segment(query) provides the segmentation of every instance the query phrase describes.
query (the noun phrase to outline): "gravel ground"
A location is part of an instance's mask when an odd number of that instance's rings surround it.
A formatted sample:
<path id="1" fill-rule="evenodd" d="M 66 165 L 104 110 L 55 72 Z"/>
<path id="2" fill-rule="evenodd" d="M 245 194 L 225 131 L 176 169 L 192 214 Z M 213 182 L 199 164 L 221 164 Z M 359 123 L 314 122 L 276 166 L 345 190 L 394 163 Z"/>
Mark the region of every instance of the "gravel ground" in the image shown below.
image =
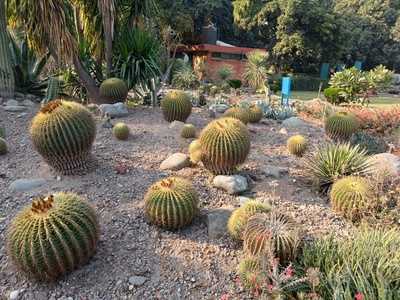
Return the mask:
<path id="1" fill-rule="evenodd" d="M 93 153 L 97 163 L 96 169 L 86 175 L 78 177 L 58 177 L 51 173 L 38 154 L 33 150 L 28 131 L 30 121 L 38 107 L 26 114 L 16 113 L 6 113 L 0 106 L 0 125 L 6 128 L 9 151 L 7 155 L 0 158 L 0 299 L 8 298 L 11 291 L 20 291 L 18 299 L 218 299 L 224 294 L 229 294 L 231 299 L 245 299 L 250 297 L 235 281 L 235 269 L 242 255 L 241 246 L 226 237 L 216 240 L 208 239 L 206 220 L 207 212 L 215 208 L 240 205 L 238 199 L 212 187 L 210 183 L 212 177 L 201 168 L 187 168 L 177 172 L 159 171 L 159 164 L 174 152 L 185 152 L 190 141 L 179 138 L 163 119 L 160 110 L 143 107 L 134 108 L 128 117 L 117 120 L 127 123 L 133 133 L 128 141 L 121 142 L 114 139 L 110 129 L 103 128 L 98 119 L 98 131 Z M 97 209 L 101 226 L 101 234 L 97 253 L 87 265 L 51 284 L 38 283 L 28 280 L 14 269 L 6 254 L 5 243 L 6 229 L 13 216 L 35 196 L 63 190 L 76 192 L 86 197 Z M 349 225 L 331 212 L 325 198 L 321 199 L 313 191 L 302 175 L 302 161 L 289 156 L 285 146 L 287 137 L 296 131 L 285 133 L 277 122 L 267 121 L 261 124 L 249 125 L 252 137 L 252 151 L 247 162 L 240 171 L 251 179 L 251 190 L 247 195 L 258 199 L 272 202 L 276 208 L 294 216 L 309 237 L 330 232 L 346 232 Z M 169 232 L 157 228 L 146 223 L 142 210 L 144 194 L 152 183 L 172 173 L 192 179 L 200 195 L 201 214 L 191 226 L 181 231 Z M 30 192 L 12 192 L 8 186 L 18 178 L 46 178 L 46 184 Z M 324 140 L 322 129 L 311 124 L 305 129 L 298 129 L 302 133 L 308 135 L 311 142 L 316 145 Z M 197 108 L 188 120 L 199 128 L 203 127 L 209 120 L 207 112 Z M 263 171 L 272 166 L 281 167 L 288 172 L 278 179 L 265 176 Z M 145 277 L 146 281 L 138 285 L 134 285 L 135 276 Z M 126 174 L 117 174 L 123 169 L 127 170 Z"/>

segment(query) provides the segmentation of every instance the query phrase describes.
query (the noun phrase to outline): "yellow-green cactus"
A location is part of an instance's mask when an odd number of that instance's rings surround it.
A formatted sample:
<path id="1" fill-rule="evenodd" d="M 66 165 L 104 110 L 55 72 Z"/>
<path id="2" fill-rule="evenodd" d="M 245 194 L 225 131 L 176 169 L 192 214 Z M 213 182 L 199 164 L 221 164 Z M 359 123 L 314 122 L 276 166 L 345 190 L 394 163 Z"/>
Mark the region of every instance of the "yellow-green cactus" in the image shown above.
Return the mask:
<path id="1" fill-rule="evenodd" d="M 124 102 L 126 99 L 128 95 L 128 88 L 125 82 L 122 80 L 118 78 L 109 78 L 102 82 L 100 86 L 100 96 L 102 97 L 103 101 L 104 102 L 112 104 L 115 103 L 120 102 Z"/>
<path id="2" fill-rule="evenodd" d="M 348 141 L 354 133 L 358 131 L 359 127 L 359 123 L 356 117 L 352 114 L 348 112 L 342 111 L 333 114 L 326 119 L 325 124 L 325 131 L 327 136 L 332 139 L 336 141 Z"/>
<path id="3" fill-rule="evenodd" d="M 8 151 L 8 149 L 6 141 L 2 138 L 0 138 L 0 155 L 5 155 Z"/>
<path id="4" fill-rule="evenodd" d="M 249 122 L 252 123 L 258 123 L 263 117 L 263 113 L 262 109 L 258 106 L 256 105 L 252 105 L 248 110 Z"/>
<path id="5" fill-rule="evenodd" d="M 200 162 L 201 160 L 201 145 L 198 139 L 192 141 L 188 149 L 190 160 L 193 164 L 196 164 Z"/>
<path id="6" fill-rule="evenodd" d="M 249 110 L 244 108 L 238 107 L 232 107 L 225 111 L 225 112 L 223 115 L 223 117 L 229 117 L 237 119 L 241 121 L 245 124 L 247 124 L 248 123 L 250 119 Z"/>
<path id="7" fill-rule="evenodd" d="M 196 136 L 196 129 L 194 125 L 190 124 L 185 124 L 182 129 L 181 133 L 181 137 L 186 138 L 195 138 Z"/>
<path id="8" fill-rule="evenodd" d="M 165 120 L 169 122 L 176 121 L 174 120 L 185 122 L 190 115 L 192 110 L 192 104 L 189 95 L 183 91 L 177 90 L 173 90 L 167 94 L 161 102 L 161 107 L 163 114 Z"/>
<path id="9" fill-rule="evenodd" d="M 130 132 L 129 128 L 125 123 L 119 122 L 120 123 L 116 123 L 113 127 L 113 133 L 116 138 L 120 140 L 127 140 L 129 136 Z"/>
<path id="10" fill-rule="evenodd" d="M 290 137 L 287 141 L 287 147 L 290 154 L 300 157 L 303 156 L 303 155 L 307 149 L 308 145 L 307 139 L 301 135 L 297 135 Z"/>
<path id="11" fill-rule="evenodd" d="M 243 286 L 249 289 L 254 289 L 261 286 L 265 280 L 265 275 L 261 271 L 261 263 L 259 258 L 249 257 L 242 260 L 241 261 L 238 267 L 237 273 Z"/>

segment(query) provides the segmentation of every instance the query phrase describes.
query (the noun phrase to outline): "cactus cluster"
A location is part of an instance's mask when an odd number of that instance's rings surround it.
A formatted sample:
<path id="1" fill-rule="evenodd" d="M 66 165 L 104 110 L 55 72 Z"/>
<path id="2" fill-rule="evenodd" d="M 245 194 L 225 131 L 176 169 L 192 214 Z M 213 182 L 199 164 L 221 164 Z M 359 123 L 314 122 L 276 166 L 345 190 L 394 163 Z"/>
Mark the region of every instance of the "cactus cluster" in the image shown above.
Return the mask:
<path id="1" fill-rule="evenodd" d="M 246 124 L 248 123 L 250 118 L 249 114 L 249 110 L 245 108 L 239 107 L 232 107 L 225 111 L 225 112 L 223 115 L 223 117 L 229 117 L 237 119 Z"/>
<path id="2" fill-rule="evenodd" d="M 330 194 L 330 199 L 333 210 L 352 220 L 356 220 L 365 213 L 372 212 L 377 206 L 378 202 L 371 184 L 365 179 L 361 177 L 349 176 L 339 180 L 333 184 Z"/>
<path id="3" fill-rule="evenodd" d="M 119 102 L 124 102 L 126 99 L 128 95 L 128 88 L 125 82 L 122 80 L 118 78 L 109 78 L 102 82 L 100 86 L 100 95 L 103 101 L 111 104 Z"/>
<path id="4" fill-rule="evenodd" d="M 300 238 L 297 224 L 287 216 L 280 213 L 273 212 L 269 213 L 259 213 L 249 218 L 246 228 L 243 235 L 244 241 L 244 248 L 247 253 L 253 256 L 260 257 L 275 257 L 279 258 L 280 263 L 284 264 L 293 260 L 296 256 Z"/>
<path id="5" fill-rule="evenodd" d="M 325 129 L 326 135 L 330 138 L 335 141 L 348 141 L 354 133 L 358 131 L 359 127 L 359 123 L 356 117 L 352 114 L 348 112 L 342 111 L 333 114 L 326 119 L 325 124 Z"/>
<path id="6" fill-rule="evenodd" d="M 223 118 L 212 121 L 202 131 L 199 138 L 201 146 L 202 161 L 206 169 L 215 174 L 230 174 L 234 172 L 236 167 L 245 161 L 250 151 L 250 137 L 249 132 L 245 125 L 239 120 L 232 118 Z"/>
<path id="7" fill-rule="evenodd" d="M 252 105 L 248 110 L 249 122 L 252 123 L 258 123 L 263 117 L 263 112 L 262 108 L 257 105 Z"/>
<path id="8" fill-rule="evenodd" d="M 113 133 L 116 138 L 120 140 L 127 140 L 129 136 L 130 132 L 129 128 L 125 123 L 119 122 L 120 123 L 116 123 L 113 127 Z"/>
<path id="9" fill-rule="evenodd" d="M 170 177 L 157 182 L 151 186 L 145 196 L 145 213 L 148 220 L 152 223 L 163 228 L 172 230 L 179 229 L 190 224 L 198 212 L 198 194 L 190 182 L 185 179 L 177 177 Z"/>
<path id="10" fill-rule="evenodd" d="M 94 210 L 87 202 L 75 194 L 69 193 L 56 193 L 56 194 L 34 200 L 31 205 L 19 213 L 13 221 L 9 230 L 7 239 L 8 251 L 13 261 L 19 269 L 31 276 L 40 280 L 51 281 L 69 272 L 86 263 L 95 253 L 99 232 L 97 218 Z"/>
<path id="11" fill-rule="evenodd" d="M 287 141 L 287 147 L 290 154 L 300 157 L 304 154 L 307 148 L 308 144 L 307 139 L 301 135 L 297 135 L 290 137 Z"/>
<path id="12" fill-rule="evenodd" d="M 265 280 L 265 275 L 261 271 L 261 264 L 260 259 L 252 257 L 247 257 L 241 261 L 238 267 L 237 273 L 243 286 L 249 289 L 253 289 L 258 286 L 259 288 Z"/>
<path id="13" fill-rule="evenodd" d="M 192 104 L 189 95 L 183 91 L 177 90 L 173 90 L 167 94 L 161 102 L 161 107 L 165 121 L 171 122 L 176 121 L 174 120 L 185 122 L 190 115 L 192 110 Z"/>
<path id="14" fill-rule="evenodd" d="M 190 124 L 185 124 L 182 129 L 181 133 L 181 137 L 184 138 L 195 138 L 196 136 L 196 129 L 194 125 Z"/>
<path id="15" fill-rule="evenodd" d="M 201 147 L 200 143 L 198 139 L 197 139 L 193 141 L 192 141 L 188 149 L 190 160 L 193 164 L 196 164 L 200 162 L 201 160 L 202 155 L 201 152 Z"/>
<path id="16" fill-rule="evenodd" d="M 247 225 L 249 218 L 258 213 L 268 213 L 271 209 L 271 207 L 258 201 L 251 200 L 247 202 L 242 206 L 234 211 L 228 221 L 227 227 L 228 231 L 232 238 L 238 240 L 242 240 L 244 231 Z"/>
<path id="17" fill-rule="evenodd" d="M 34 147 L 49 165 L 58 172 L 67 175 L 76 174 L 87 168 L 87 163 L 90 152 L 96 133 L 96 126 L 93 118 L 91 114 L 85 107 L 78 103 L 61 100 L 53 100 L 43 107 L 34 118 L 31 125 L 30 132 Z"/>
<path id="18" fill-rule="evenodd" d="M 2 138 L 0 136 L 0 155 L 5 155 L 8 151 L 8 149 L 6 141 Z"/>

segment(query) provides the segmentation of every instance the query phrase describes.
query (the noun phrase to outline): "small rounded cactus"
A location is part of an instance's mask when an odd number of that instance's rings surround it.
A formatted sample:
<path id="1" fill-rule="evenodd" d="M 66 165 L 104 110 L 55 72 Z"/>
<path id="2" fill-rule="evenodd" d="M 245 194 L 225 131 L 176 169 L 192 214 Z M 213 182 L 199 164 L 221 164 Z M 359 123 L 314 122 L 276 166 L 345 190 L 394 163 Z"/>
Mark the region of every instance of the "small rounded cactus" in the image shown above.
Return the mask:
<path id="1" fill-rule="evenodd" d="M 181 133 L 181 137 L 184 138 L 195 138 L 196 136 L 196 129 L 194 125 L 190 124 L 185 124 L 182 129 Z"/>
<path id="2" fill-rule="evenodd" d="M 2 138 L 0 136 L 0 155 L 5 155 L 8 151 L 8 149 L 6 141 Z"/>
<path id="3" fill-rule="evenodd" d="M 100 95 L 105 102 L 111 104 L 119 102 L 124 102 L 126 99 L 128 95 L 128 88 L 126 84 L 122 79 L 116 78 L 109 78 L 102 82 L 100 86 Z"/>
<path id="4" fill-rule="evenodd" d="M 84 200 L 74 193 L 57 193 L 46 197 L 35 199 L 32 204 L 21 211 L 13 221 L 8 232 L 7 242 L 9 255 L 18 268 L 29 275 L 40 280 L 51 281 L 73 270 L 86 263 L 95 253 L 99 232 L 98 222 L 94 209 Z"/>
<path id="5" fill-rule="evenodd" d="M 198 211 L 198 194 L 190 182 L 185 179 L 177 177 L 169 177 L 158 182 L 152 185 L 145 196 L 145 213 L 148 220 L 152 223 L 163 228 L 172 230 L 179 229 L 191 223 Z"/>
<path id="6" fill-rule="evenodd" d="M 195 140 L 190 143 L 188 150 L 190 158 L 190 161 L 194 164 L 196 164 L 200 162 L 201 160 L 201 145 L 198 139 Z"/>
<path id="7" fill-rule="evenodd" d="M 31 125 L 30 132 L 34 147 L 49 165 L 58 172 L 66 175 L 70 175 L 79 173 L 86 169 L 90 152 L 96 133 L 96 125 L 91 113 L 82 105 L 74 102 L 70 102 L 62 100 L 53 100 L 43 107 L 34 118 Z"/>
<path id="8" fill-rule="evenodd" d="M 249 111 L 249 110 L 244 108 L 238 107 L 232 107 L 225 111 L 225 112 L 223 115 L 223 117 L 229 117 L 237 119 L 246 124 L 248 123 L 250 118 Z"/>
<path id="9" fill-rule="evenodd" d="M 176 121 L 174 120 L 185 122 L 190 115 L 192 110 L 192 104 L 189 95 L 183 91 L 177 90 L 173 90 L 167 94 L 161 102 L 161 107 L 165 121 L 171 122 Z"/>
<path id="10" fill-rule="evenodd" d="M 247 202 L 242 206 L 234 211 L 228 221 L 227 227 L 229 233 L 234 239 L 238 240 L 242 240 L 244 231 L 247 225 L 249 218 L 258 213 L 268 213 L 271 209 L 271 207 L 258 201 L 251 200 Z"/>
<path id="11" fill-rule="evenodd" d="M 252 105 L 248 110 L 249 120 L 250 123 L 258 123 L 263 117 L 263 109 L 256 105 Z"/>
<path id="12" fill-rule="evenodd" d="M 116 123 L 113 127 L 113 133 L 116 138 L 120 140 L 127 140 L 129 136 L 130 132 L 129 128 L 125 123 L 119 122 L 120 123 Z"/>
<path id="13" fill-rule="evenodd" d="M 290 137 L 287 141 L 287 147 L 290 154 L 300 157 L 303 156 L 303 155 L 307 149 L 308 143 L 306 138 L 301 135 L 297 135 Z"/>
<path id="14" fill-rule="evenodd" d="M 345 177 L 333 184 L 330 194 L 330 199 L 333 210 L 338 213 L 352 220 L 356 220 L 365 213 L 372 212 L 376 209 L 378 202 L 371 184 L 365 179 L 361 177 L 351 176 Z"/>
<path id="15" fill-rule="evenodd" d="M 348 141 L 354 133 L 358 131 L 359 127 L 359 123 L 356 117 L 352 114 L 348 112 L 343 111 L 339 112 L 333 114 L 326 119 L 325 124 L 325 131 L 328 137 L 336 141 Z"/>
<path id="16" fill-rule="evenodd" d="M 235 171 L 236 167 L 243 163 L 246 159 L 250 150 L 250 136 L 247 127 L 239 120 L 232 118 L 223 118 L 212 121 L 202 131 L 199 139 L 200 141 L 202 153 L 202 161 L 206 169 L 217 175 L 224 174 L 231 174 Z"/>
<path id="17" fill-rule="evenodd" d="M 261 269 L 261 263 L 258 258 L 250 257 L 242 259 L 238 266 L 237 273 L 243 286 L 249 289 L 252 289 L 261 286 L 265 279 L 265 274 L 262 274 Z"/>
<path id="18" fill-rule="evenodd" d="M 249 219 L 243 235 L 244 241 L 244 248 L 246 252 L 253 256 L 264 257 L 275 257 L 279 258 L 280 263 L 284 264 L 295 259 L 300 239 L 299 236 L 298 226 L 292 219 L 281 213 L 272 212 L 270 213 L 262 213 L 256 214 Z"/>

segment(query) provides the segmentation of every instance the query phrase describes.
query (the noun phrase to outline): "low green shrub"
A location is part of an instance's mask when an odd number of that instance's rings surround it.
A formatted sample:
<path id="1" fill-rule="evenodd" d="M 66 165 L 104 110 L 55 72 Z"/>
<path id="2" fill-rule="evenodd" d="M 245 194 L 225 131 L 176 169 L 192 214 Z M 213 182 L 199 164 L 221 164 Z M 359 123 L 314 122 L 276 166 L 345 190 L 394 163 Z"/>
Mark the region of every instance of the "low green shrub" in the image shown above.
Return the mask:
<path id="1" fill-rule="evenodd" d="M 340 104 L 345 102 L 345 98 L 341 95 L 342 90 L 338 88 L 333 87 L 329 87 L 324 90 L 324 95 L 327 101 L 332 104 L 335 105 L 340 105 Z"/>

